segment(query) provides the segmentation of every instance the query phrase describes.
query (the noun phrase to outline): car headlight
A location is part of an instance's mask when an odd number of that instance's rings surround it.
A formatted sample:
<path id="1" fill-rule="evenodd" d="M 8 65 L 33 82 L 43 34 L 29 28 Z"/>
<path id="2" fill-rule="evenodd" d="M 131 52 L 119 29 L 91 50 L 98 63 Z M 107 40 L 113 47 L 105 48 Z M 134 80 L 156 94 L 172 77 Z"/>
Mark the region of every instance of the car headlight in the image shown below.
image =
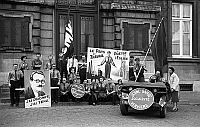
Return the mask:
<path id="1" fill-rule="evenodd" d="M 129 91 L 132 91 L 134 89 L 131 87 L 129 87 Z"/>
<path id="2" fill-rule="evenodd" d="M 157 89 L 153 89 L 153 92 L 156 93 L 158 92 Z"/>
<path id="3" fill-rule="evenodd" d="M 128 99 L 129 96 L 128 93 L 122 93 L 122 99 Z"/>

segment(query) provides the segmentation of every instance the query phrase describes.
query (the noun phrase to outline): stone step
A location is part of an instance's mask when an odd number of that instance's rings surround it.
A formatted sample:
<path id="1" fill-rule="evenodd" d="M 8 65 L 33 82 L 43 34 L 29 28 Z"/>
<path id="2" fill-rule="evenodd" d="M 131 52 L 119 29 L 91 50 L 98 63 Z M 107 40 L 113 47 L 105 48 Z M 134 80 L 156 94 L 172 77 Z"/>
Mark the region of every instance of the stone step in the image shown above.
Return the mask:
<path id="1" fill-rule="evenodd" d="M 9 86 L 8 88 L 3 88 L 5 87 L 1 88 L 0 89 L 1 92 L 0 93 L 9 92 L 10 90 Z"/>
<path id="2" fill-rule="evenodd" d="M 0 103 L 10 103 L 10 97 L 5 97 L 7 98 L 0 98 Z M 20 103 L 25 101 L 25 98 L 20 96 Z"/>
<path id="3" fill-rule="evenodd" d="M 2 93 L 0 94 L 0 98 L 3 98 L 10 97 L 10 92 L 5 92 L 7 93 Z"/>

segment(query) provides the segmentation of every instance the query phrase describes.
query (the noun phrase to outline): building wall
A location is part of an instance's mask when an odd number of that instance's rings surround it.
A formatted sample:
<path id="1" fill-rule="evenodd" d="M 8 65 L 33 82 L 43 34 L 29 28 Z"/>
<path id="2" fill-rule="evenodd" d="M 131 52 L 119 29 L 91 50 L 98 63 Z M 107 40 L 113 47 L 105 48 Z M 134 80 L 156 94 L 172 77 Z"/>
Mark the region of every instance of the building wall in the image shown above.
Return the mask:
<path id="1" fill-rule="evenodd" d="M 173 0 L 165 1 L 153 0 L 153 4 L 161 7 L 161 12 L 148 12 L 137 11 L 125 9 L 113 10 L 115 9 L 109 9 L 112 2 L 119 3 L 125 3 L 129 0 L 124 0 L 120 1 L 118 0 L 112 1 L 106 0 L 103 1 L 104 5 L 101 11 L 101 16 L 103 28 L 101 29 L 102 35 L 100 39 L 101 46 L 105 48 L 111 48 L 120 49 L 120 45 L 122 44 L 123 38 L 123 32 L 121 27 L 121 23 L 124 19 L 124 21 L 139 23 L 140 22 L 150 22 L 151 26 L 150 27 L 150 39 L 152 39 L 155 32 L 155 28 L 157 28 L 161 17 L 164 17 L 165 26 L 166 26 L 168 49 L 168 66 L 173 66 L 176 70 L 176 72 L 180 78 L 180 84 L 187 85 L 193 85 L 193 90 L 200 89 L 200 58 L 199 31 L 199 20 L 200 16 L 198 15 L 200 3 L 198 0 L 183 0 L 177 2 L 189 3 L 192 3 L 193 7 L 193 40 L 192 38 L 193 44 L 193 54 L 192 58 L 176 58 L 172 57 L 172 14 L 171 16 L 172 10 L 172 2 L 176 2 L 178 1 Z M 153 73 L 152 67 L 153 61 L 152 63 L 152 58 L 148 57 L 146 64 L 149 70 L 151 70 L 147 72 Z M 132 56 L 133 55 L 140 57 L 141 55 L 144 56 L 145 54 L 140 52 L 136 52 L 133 48 L 132 52 Z M 137 1 L 132 1 L 133 4 Z M 149 1 L 145 0 L 144 3 Z"/>
<path id="2" fill-rule="evenodd" d="M 167 2 L 165 1 L 154 1 L 153 4 L 155 6 L 159 6 L 161 7 L 161 11 L 151 11 L 124 9 L 109 9 L 112 7 L 110 7 L 113 2 L 113 1 L 105 0 L 106 1 L 102 1 L 100 11 L 100 16 L 102 28 L 101 31 L 100 46 L 104 48 L 108 48 L 121 49 L 127 50 L 124 45 L 121 44 L 124 43 L 125 36 L 126 33 L 124 33 L 123 22 L 127 22 L 130 24 L 142 24 L 146 23 L 150 24 L 149 35 L 149 44 L 153 38 L 154 35 L 159 23 L 160 22 L 162 17 L 166 17 L 164 21 L 167 25 Z M 148 71 L 148 72 L 145 73 L 145 77 L 148 78 L 153 74 L 155 73 L 154 67 L 154 63 L 153 59 L 151 55 L 148 55 L 146 59 L 145 63 L 144 63 Z M 144 51 L 145 49 L 141 51 L 135 50 L 136 49 L 131 49 L 131 56 L 132 54 L 135 58 L 139 57 L 143 62 L 146 51 L 145 53 Z M 130 6 L 134 6 L 135 4 L 147 6 L 147 5 L 152 4 L 152 2 L 148 3 L 150 1 L 139 1 L 138 3 L 135 1 L 130 1 L 129 4 Z M 125 0 L 120 1 L 118 0 L 114 1 L 114 2 L 118 4 L 122 4 L 128 2 Z"/>
<path id="3" fill-rule="evenodd" d="M 192 23 L 193 21 L 192 28 L 193 29 L 192 32 L 193 36 L 192 41 L 192 58 L 174 58 L 171 53 L 172 52 L 167 53 L 169 54 L 168 59 L 168 66 L 173 66 L 175 69 L 180 79 L 180 85 L 181 83 L 183 87 L 189 85 L 193 86 L 193 91 L 200 91 L 200 54 L 199 36 L 200 30 L 199 23 L 199 19 L 200 17 L 198 13 L 200 9 L 199 8 L 200 5 L 198 0 L 183 0 L 181 1 L 177 1 L 180 2 L 187 3 L 191 3 L 193 6 L 193 14 Z M 172 35 L 170 34 L 171 30 L 171 20 L 169 17 L 169 25 L 170 27 L 168 28 L 169 38 L 168 44 L 171 52 L 171 48 L 172 38 L 171 40 Z M 168 16 L 171 17 L 171 12 L 170 14 L 171 8 L 171 6 L 172 2 L 178 2 L 172 0 L 170 2 L 169 0 L 169 5 Z"/>
<path id="4" fill-rule="evenodd" d="M 11 3 L 0 3 L 0 11 L 1 13 L 17 15 L 24 15 L 22 14 L 30 15 L 33 21 L 32 24 L 32 42 L 31 47 L 32 45 L 31 51 L 10 50 L 2 51 L 0 53 L 0 81 L 2 82 L 6 82 L 7 72 L 11 70 L 14 63 L 20 63 L 20 60 L 21 56 L 25 55 L 27 56 L 29 65 L 32 65 L 30 64 L 35 55 L 33 54 L 37 53 L 41 53 L 42 55 L 42 59 L 44 60 L 44 64 L 48 58 L 48 55 L 52 54 L 54 55 L 54 34 L 54 29 L 53 20 L 54 20 L 53 16 L 54 10 L 53 6 L 47 5 L 38 4 L 18 3 L 13 2 Z"/>

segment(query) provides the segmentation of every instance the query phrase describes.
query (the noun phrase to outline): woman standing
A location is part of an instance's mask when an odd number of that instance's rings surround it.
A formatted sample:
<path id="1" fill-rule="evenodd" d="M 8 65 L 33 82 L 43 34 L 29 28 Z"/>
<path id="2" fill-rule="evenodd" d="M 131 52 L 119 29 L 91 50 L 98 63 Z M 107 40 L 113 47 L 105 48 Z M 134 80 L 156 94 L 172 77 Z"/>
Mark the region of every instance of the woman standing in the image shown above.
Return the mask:
<path id="1" fill-rule="evenodd" d="M 171 110 L 176 111 L 178 111 L 177 104 L 178 101 L 179 103 L 179 97 L 178 96 L 179 92 L 178 94 L 179 90 L 179 76 L 178 78 L 177 74 L 174 73 L 175 69 L 173 67 L 169 67 L 169 70 L 168 71 L 170 76 L 169 79 L 169 83 L 171 88 L 172 96 L 172 100 L 171 100 L 173 104 L 173 109 Z"/>

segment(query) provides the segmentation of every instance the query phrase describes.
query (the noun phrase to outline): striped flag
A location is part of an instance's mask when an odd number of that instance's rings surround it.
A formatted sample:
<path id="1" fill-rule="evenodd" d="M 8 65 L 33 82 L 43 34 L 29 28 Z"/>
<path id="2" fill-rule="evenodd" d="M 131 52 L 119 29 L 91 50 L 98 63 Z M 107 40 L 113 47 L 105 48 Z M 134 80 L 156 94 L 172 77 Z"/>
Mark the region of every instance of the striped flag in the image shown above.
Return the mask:
<path id="1" fill-rule="evenodd" d="M 73 34 L 71 22 L 69 19 L 65 26 L 65 30 L 64 41 L 64 51 L 63 52 L 66 57 L 68 57 L 72 56 L 74 51 L 73 42 Z"/>

